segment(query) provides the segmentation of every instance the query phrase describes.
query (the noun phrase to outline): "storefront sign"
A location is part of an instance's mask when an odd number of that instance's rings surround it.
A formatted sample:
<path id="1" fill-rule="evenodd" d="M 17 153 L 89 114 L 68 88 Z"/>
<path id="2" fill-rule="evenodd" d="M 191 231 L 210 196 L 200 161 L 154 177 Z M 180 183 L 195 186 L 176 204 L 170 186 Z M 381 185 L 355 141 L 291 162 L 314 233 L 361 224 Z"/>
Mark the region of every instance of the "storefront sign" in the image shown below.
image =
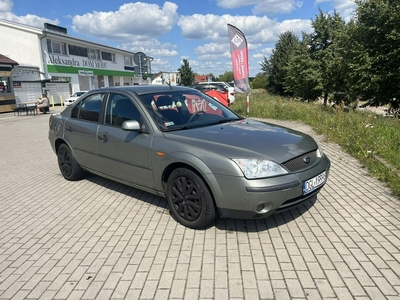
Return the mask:
<path id="1" fill-rule="evenodd" d="M 83 70 L 78 70 L 78 74 L 81 76 L 92 76 L 94 75 L 93 71 Z"/>
<path id="2" fill-rule="evenodd" d="M 71 78 L 70 77 L 56 76 L 51 76 L 51 81 L 54 82 L 71 82 Z"/>
<path id="3" fill-rule="evenodd" d="M 0 71 L 0 77 L 10 77 L 11 75 L 11 71 Z"/>
<path id="4" fill-rule="evenodd" d="M 15 67 L 12 71 L 12 76 L 13 80 L 18 81 L 35 81 L 40 80 L 40 78 L 39 69 L 35 67 L 23 67 L 17 66 L 19 67 Z"/>
<path id="5" fill-rule="evenodd" d="M 63 65 L 77 67 L 85 67 L 99 69 L 107 69 L 107 63 L 102 61 L 98 61 L 78 58 L 71 57 L 73 58 L 66 58 L 58 56 L 53 55 L 49 55 L 48 58 L 49 59 L 48 63 L 56 65 Z"/>

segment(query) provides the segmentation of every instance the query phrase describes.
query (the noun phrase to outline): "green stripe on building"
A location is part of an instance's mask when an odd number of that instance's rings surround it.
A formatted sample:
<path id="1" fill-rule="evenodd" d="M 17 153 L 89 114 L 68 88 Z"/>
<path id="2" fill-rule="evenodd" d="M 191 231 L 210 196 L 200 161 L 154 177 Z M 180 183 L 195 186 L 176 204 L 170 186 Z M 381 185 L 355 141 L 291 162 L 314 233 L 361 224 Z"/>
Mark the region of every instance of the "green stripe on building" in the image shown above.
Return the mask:
<path id="1" fill-rule="evenodd" d="M 83 68 L 79 68 L 71 66 L 51 65 L 47 65 L 47 69 L 49 73 L 61 73 L 74 74 L 78 74 L 78 71 L 81 70 L 88 71 L 92 71 L 94 75 L 100 75 L 117 76 L 121 76 L 134 77 L 135 73 L 132 71 L 125 71 L 107 70 L 101 69 Z"/>

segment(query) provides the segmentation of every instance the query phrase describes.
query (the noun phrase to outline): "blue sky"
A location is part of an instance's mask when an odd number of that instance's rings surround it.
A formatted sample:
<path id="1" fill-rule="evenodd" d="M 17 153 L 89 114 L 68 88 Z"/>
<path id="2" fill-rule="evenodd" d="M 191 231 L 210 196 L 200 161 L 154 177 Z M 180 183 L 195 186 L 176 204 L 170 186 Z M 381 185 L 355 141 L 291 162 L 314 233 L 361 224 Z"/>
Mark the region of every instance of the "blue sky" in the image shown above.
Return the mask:
<path id="1" fill-rule="evenodd" d="M 270 54 L 280 33 L 290 30 L 301 37 L 302 32 L 311 32 L 311 21 L 318 13 L 318 7 L 324 12 L 338 11 L 345 20 L 350 19 L 356 6 L 353 0 L 188 0 L 162 1 L 158 0 L 133 2 L 117 0 L 102 1 L 98 0 L 70 0 L 66 1 L 44 0 L 0 0 L 0 18 L 41 28 L 45 22 L 68 28 L 68 35 L 135 52 L 140 51 L 155 58 L 152 64 L 152 72 L 175 71 L 181 66 L 183 59 L 187 59 L 193 71 L 201 75 L 211 73 L 217 76 L 231 70 L 227 23 L 234 25 L 244 33 L 247 39 L 249 48 L 249 62 L 250 76 L 254 76 L 261 71 L 260 62 Z"/>

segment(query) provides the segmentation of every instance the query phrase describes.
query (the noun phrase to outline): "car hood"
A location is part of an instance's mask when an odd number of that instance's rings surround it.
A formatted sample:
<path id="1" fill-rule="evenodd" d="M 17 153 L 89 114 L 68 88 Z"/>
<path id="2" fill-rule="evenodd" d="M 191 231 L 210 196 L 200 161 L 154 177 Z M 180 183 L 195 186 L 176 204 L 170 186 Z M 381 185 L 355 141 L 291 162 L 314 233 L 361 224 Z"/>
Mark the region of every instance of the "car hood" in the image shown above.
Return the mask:
<path id="1" fill-rule="evenodd" d="M 316 150 L 318 146 L 314 139 L 307 135 L 287 128 L 272 124 L 257 121 L 248 119 L 223 124 L 178 131 L 164 132 L 165 138 L 186 144 L 222 155 L 231 158 L 245 158 L 268 159 L 281 163 L 298 156 L 311 151 Z"/>

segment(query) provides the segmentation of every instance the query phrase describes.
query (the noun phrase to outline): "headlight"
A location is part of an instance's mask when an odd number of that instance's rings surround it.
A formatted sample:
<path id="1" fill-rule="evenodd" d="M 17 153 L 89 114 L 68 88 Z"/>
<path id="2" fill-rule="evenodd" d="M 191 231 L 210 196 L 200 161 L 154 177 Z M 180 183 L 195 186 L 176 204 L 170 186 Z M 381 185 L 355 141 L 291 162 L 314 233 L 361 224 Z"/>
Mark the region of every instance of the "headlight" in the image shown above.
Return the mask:
<path id="1" fill-rule="evenodd" d="M 268 160 L 246 159 L 232 159 L 239 167 L 242 171 L 245 177 L 249 179 L 260 178 L 270 177 L 280 175 L 289 174 L 286 170 L 278 164 L 274 162 Z"/>
<path id="2" fill-rule="evenodd" d="M 319 158 L 323 157 L 323 155 L 324 155 L 322 150 L 319 146 L 316 152 L 317 154 L 318 159 Z"/>

